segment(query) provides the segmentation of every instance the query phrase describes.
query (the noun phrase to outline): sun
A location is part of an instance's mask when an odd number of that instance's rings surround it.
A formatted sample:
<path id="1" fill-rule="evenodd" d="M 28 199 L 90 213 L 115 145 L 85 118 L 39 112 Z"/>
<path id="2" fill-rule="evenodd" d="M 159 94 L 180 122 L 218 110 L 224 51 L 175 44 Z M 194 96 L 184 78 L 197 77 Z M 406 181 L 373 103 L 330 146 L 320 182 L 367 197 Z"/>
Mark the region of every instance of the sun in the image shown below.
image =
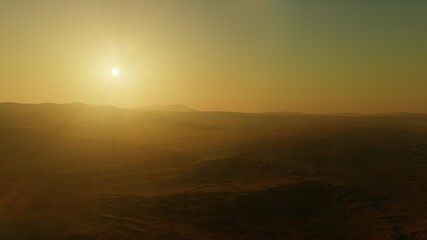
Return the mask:
<path id="1" fill-rule="evenodd" d="M 120 76 L 120 70 L 118 68 L 114 68 L 111 70 L 112 76 L 116 77 Z"/>

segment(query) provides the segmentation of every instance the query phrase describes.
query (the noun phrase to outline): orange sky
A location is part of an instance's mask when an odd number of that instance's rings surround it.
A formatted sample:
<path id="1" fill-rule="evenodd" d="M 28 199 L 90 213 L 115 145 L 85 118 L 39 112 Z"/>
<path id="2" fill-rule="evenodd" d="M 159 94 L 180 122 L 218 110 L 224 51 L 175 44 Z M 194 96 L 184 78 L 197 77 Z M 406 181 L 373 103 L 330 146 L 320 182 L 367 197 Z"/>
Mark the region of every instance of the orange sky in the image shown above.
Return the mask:
<path id="1" fill-rule="evenodd" d="M 261 112 L 270 111 L 290 111 L 320 113 L 339 112 L 427 112 L 427 60 L 426 30 L 427 18 L 423 10 L 427 5 L 424 1 L 389 1 L 380 3 L 376 1 L 348 3 L 336 0 L 316 1 L 233 0 L 225 1 L 168 0 L 152 1 L 99 1 L 8 0 L 0 2 L 0 101 L 8 101 L 34 103 L 45 102 L 65 103 L 70 102 L 84 102 L 94 104 L 111 104 L 123 107 L 134 107 L 155 104 L 168 104 L 181 103 L 197 109 L 212 110 Z M 112 67 L 119 67 L 123 75 L 115 79 L 111 76 Z"/>

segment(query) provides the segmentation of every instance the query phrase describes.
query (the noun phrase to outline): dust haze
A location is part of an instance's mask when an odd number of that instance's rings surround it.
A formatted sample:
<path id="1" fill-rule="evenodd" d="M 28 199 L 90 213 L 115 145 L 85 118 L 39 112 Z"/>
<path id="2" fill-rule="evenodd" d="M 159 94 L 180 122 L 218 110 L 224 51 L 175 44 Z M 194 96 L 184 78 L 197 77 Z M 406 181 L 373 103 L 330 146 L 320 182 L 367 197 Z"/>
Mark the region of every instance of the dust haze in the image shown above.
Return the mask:
<path id="1" fill-rule="evenodd" d="M 11 240 L 42 239 L 48 240 L 95 239 L 270 239 L 427 239 L 427 115 L 403 113 L 368 115 L 345 114 L 316 115 L 293 113 L 238 113 L 224 112 L 136 110 L 80 104 L 33 104 L 1 103 L 0 111 L 0 239 Z"/>

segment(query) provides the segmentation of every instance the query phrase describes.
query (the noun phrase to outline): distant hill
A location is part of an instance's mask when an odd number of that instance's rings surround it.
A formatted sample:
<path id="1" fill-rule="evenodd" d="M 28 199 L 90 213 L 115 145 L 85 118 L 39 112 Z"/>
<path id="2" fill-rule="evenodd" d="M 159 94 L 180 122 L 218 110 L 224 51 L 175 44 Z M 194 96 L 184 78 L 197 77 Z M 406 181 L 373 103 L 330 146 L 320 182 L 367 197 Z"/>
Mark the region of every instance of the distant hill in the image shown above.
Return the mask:
<path id="1" fill-rule="evenodd" d="M 140 110 L 149 111 L 165 111 L 182 112 L 193 112 L 198 111 L 194 109 L 181 104 L 174 104 L 172 105 L 151 105 L 139 108 Z"/>

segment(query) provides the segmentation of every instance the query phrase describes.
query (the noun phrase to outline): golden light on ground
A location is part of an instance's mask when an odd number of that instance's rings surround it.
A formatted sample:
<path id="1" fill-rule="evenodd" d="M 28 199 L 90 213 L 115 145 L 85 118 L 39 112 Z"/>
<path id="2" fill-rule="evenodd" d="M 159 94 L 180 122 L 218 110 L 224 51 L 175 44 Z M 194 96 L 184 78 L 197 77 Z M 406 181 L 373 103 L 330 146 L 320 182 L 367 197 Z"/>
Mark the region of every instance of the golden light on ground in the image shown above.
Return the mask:
<path id="1" fill-rule="evenodd" d="M 111 72 L 112 74 L 112 76 L 116 77 L 120 76 L 120 70 L 117 68 L 113 68 Z"/>

